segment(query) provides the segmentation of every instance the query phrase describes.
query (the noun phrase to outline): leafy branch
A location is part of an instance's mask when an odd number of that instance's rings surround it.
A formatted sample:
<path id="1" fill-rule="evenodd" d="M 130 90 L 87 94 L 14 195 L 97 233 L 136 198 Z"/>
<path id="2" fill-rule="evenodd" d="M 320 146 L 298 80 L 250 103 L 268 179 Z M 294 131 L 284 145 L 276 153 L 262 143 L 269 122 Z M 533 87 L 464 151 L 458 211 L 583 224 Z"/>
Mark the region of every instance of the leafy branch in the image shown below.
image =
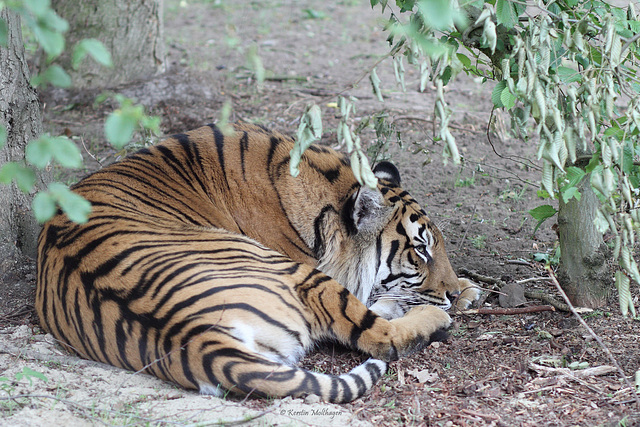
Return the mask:
<path id="1" fill-rule="evenodd" d="M 67 21 L 60 17 L 51 6 L 50 0 L 8 0 L 0 3 L 0 10 L 6 8 L 17 15 L 47 57 L 42 71 L 31 78 L 32 87 L 42 87 L 50 84 L 57 87 L 68 88 L 72 86 L 71 77 L 56 61 L 67 48 L 65 42 L 65 34 L 69 28 Z M 0 183 L 7 185 L 14 181 L 21 191 L 28 194 L 34 191 L 36 180 L 36 170 L 48 168 L 53 161 L 63 168 L 76 169 L 82 167 L 83 160 L 79 148 L 66 136 L 53 136 L 46 134 L 30 142 L 26 145 L 24 162 L 9 162 L 0 167 Z M 146 130 L 157 134 L 159 126 L 159 119 L 145 115 L 143 107 L 120 95 L 103 95 L 102 99 L 112 96 L 120 106 L 110 114 L 105 123 L 105 133 L 107 140 L 119 149 L 130 141 L 135 130 Z M 56 213 L 58 207 L 72 220 L 78 222 L 86 222 L 91 210 L 89 202 L 71 192 L 67 186 L 58 182 L 49 184 L 48 189 L 37 193 L 33 199 L 32 206 L 36 219 L 40 222 L 46 221 Z M 82 39 L 72 47 L 71 64 L 75 70 L 88 57 L 106 67 L 113 67 L 111 54 L 98 39 Z M 0 48 L 8 48 L 9 36 L 7 23 L 0 19 Z M 8 137 L 6 128 L 0 123 L 0 149 L 6 144 Z"/>

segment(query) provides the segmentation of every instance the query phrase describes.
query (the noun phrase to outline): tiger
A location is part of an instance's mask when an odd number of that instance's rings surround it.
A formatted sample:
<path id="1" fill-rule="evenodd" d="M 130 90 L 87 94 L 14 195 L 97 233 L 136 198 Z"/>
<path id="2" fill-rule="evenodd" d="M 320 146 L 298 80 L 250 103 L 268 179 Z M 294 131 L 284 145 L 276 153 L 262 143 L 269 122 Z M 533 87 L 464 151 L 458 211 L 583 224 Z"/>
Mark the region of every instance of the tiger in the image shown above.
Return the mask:
<path id="1" fill-rule="evenodd" d="M 452 320 L 445 310 L 454 304 L 464 308 L 477 297 L 478 291 L 465 279 L 457 279 L 445 250 L 442 234 L 417 203 L 401 186 L 399 171 L 390 162 L 381 162 L 372 170 L 379 181 L 375 189 L 357 183 L 347 156 L 323 145 L 312 145 L 303 153 L 296 179 L 289 172 L 293 138 L 257 125 L 238 123 L 225 132 L 214 124 L 172 136 L 154 146 L 144 148 L 80 180 L 71 190 L 91 202 L 92 210 L 86 223 L 74 223 L 61 211 L 45 223 L 38 238 L 36 308 L 42 327 L 67 348 L 81 357 L 137 372 L 144 372 L 204 394 L 273 397 L 316 395 L 328 402 L 345 403 L 364 395 L 386 371 L 389 362 L 425 348 L 430 342 L 444 339 Z M 305 354 L 326 340 L 340 343 L 371 357 L 346 374 L 332 375 L 301 369 L 296 364 Z"/>

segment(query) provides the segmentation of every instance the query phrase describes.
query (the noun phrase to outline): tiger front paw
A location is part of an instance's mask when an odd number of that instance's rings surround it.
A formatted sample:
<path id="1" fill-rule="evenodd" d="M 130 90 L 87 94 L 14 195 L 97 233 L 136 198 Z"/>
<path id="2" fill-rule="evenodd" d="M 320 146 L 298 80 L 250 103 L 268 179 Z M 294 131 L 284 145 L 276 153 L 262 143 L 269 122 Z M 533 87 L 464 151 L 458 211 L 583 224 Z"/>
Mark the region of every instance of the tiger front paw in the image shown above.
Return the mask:
<path id="1" fill-rule="evenodd" d="M 477 301 L 481 294 L 480 288 L 467 279 L 459 279 L 459 288 L 461 292 L 456 301 L 456 308 L 460 310 L 464 310 L 470 307 L 473 302 Z"/>
<path id="2" fill-rule="evenodd" d="M 389 354 L 388 359 L 392 360 L 409 355 L 426 347 L 433 341 L 444 341 L 447 337 L 446 330 L 451 324 L 451 318 L 445 311 L 437 307 L 429 305 L 413 307 L 405 316 L 392 320 L 391 323 L 394 327 L 394 333 L 392 337 L 392 347 L 395 351 L 395 354 Z"/>

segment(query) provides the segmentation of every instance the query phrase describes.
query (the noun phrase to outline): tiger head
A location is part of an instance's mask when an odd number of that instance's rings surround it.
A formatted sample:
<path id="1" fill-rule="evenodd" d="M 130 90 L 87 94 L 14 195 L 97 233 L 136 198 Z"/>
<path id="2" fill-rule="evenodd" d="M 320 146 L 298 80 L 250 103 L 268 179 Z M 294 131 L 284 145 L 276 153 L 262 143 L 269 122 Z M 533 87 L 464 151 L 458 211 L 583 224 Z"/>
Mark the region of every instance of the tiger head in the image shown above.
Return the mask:
<path id="1" fill-rule="evenodd" d="M 454 302 L 458 308 L 465 308 L 479 296 L 477 289 L 467 279 L 458 279 L 450 263 L 444 245 L 444 240 L 441 232 L 411 195 L 400 187 L 400 176 L 396 167 L 388 162 L 381 162 L 373 170 L 378 180 L 377 190 L 362 186 L 352 194 L 342 208 L 343 237 L 333 254 L 328 253 L 320 260 L 319 268 L 345 286 L 372 310 L 381 316 L 389 319 L 403 316 L 413 306 L 427 304 L 449 309 Z"/>

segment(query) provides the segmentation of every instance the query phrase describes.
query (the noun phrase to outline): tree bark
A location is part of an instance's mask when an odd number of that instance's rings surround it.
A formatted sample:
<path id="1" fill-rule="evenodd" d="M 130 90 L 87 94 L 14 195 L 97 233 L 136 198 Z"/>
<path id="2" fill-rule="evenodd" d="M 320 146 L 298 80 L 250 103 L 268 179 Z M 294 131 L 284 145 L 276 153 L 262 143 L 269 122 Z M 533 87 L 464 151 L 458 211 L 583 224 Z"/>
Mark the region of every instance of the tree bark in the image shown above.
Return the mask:
<path id="1" fill-rule="evenodd" d="M 612 287 L 611 275 L 607 271 L 606 264 L 608 249 L 604 243 L 602 234 L 595 228 L 594 221 L 600 203 L 591 186 L 587 175 L 578 186 L 582 196 L 580 200 L 572 199 L 566 204 L 560 197 L 558 219 L 558 232 L 561 254 L 558 275 L 558 279 L 563 289 L 574 305 L 593 308 L 602 305 L 605 301 Z"/>
<path id="2" fill-rule="evenodd" d="M 7 143 L 0 151 L 0 166 L 8 162 L 23 162 L 26 143 L 39 136 L 42 131 L 42 116 L 37 94 L 30 84 L 29 71 L 25 57 L 21 29 L 20 18 L 5 7 L 0 12 L 0 18 L 8 25 L 8 44 L 6 48 L 0 47 L 0 122 L 7 130 Z M 31 202 L 32 196 L 22 193 L 14 183 L 8 186 L 3 185 L 0 191 L 0 260 L 12 258 L 20 252 L 30 256 L 35 256 L 36 241 L 39 227 L 31 211 Z M 47 178 L 46 174 L 39 174 L 37 186 L 42 189 Z"/>
<path id="3" fill-rule="evenodd" d="M 165 52 L 163 38 L 163 0 L 55 0 L 53 6 L 57 13 L 69 23 L 70 28 L 66 35 L 66 51 L 57 61 L 70 73 L 74 89 L 93 88 L 105 88 L 148 78 L 165 71 Z M 77 70 L 71 68 L 71 57 L 75 43 L 86 38 L 99 39 L 112 54 L 113 67 L 109 69 L 88 58 L 83 61 Z"/>

